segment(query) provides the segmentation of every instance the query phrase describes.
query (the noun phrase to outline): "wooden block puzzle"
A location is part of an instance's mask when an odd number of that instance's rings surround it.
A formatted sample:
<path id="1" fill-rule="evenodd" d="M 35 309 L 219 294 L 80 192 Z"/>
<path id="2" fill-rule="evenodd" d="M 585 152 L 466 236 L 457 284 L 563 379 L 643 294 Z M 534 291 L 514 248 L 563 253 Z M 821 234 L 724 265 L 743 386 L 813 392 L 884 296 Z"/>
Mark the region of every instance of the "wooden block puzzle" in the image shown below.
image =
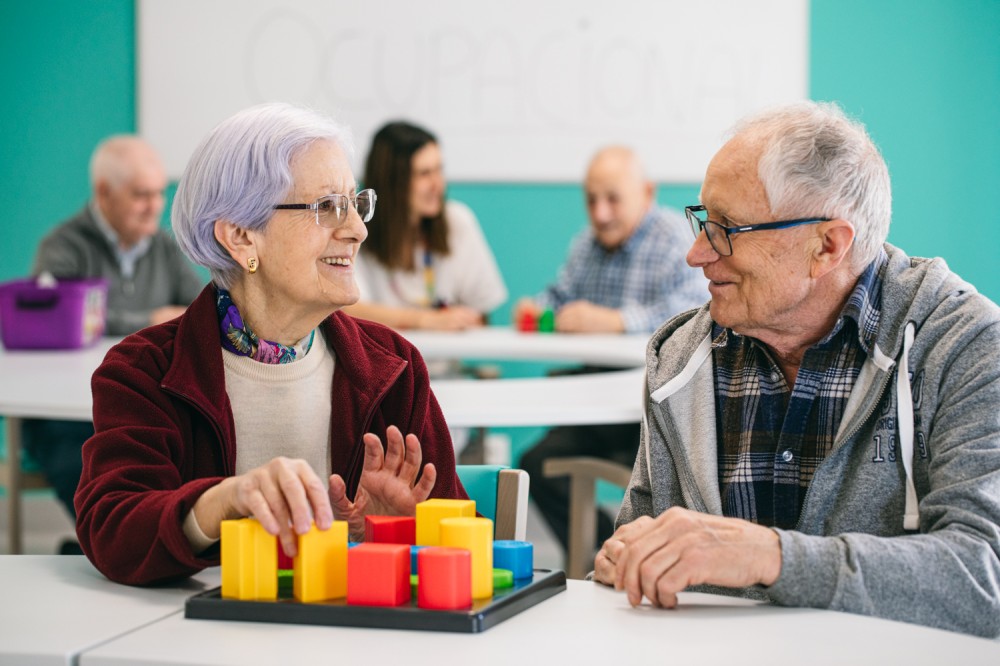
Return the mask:
<path id="1" fill-rule="evenodd" d="M 222 587 L 216 598 L 238 604 L 248 615 L 226 606 L 218 619 L 255 619 L 262 610 L 254 610 L 254 602 L 269 601 L 286 602 L 316 607 L 324 618 L 332 614 L 341 619 L 354 616 L 336 615 L 336 610 L 356 606 L 392 608 L 463 614 L 467 619 L 452 617 L 426 622 L 406 615 L 407 628 L 441 628 L 445 630 L 478 631 L 484 626 L 483 616 L 475 616 L 476 608 L 493 605 L 494 595 L 520 595 L 537 601 L 566 588 L 563 572 L 548 572 L 541 581 L 534 577 L 532 544 L 521 541 L 493 541 L 494 522 L 475 515 L 475 503 L 470 500 L 431 500 L 418 504 L 415 517 L 366 516 L 366 542 L 357 545 L 348 541 L 348 523 L 336 520 L 329 530 L 321 531 L 313 525 L 309 532 L 299 536 L 291 571 L 285 569 L 279 593 L 278 561 L 284 555 L 275 536 L 268 535 L 257 521 L 249 518 L 222 522 Z M 494 617 L 504 618 L 519 611 L 499 603 Z M 308 621 L 298 612 L 292 621 Z M 359 614 L 357 621 L 374 616 Z M 422 540 L 436 544 L 413 545 Z M 273 618 L 271 611 L 262 611 Z"/>

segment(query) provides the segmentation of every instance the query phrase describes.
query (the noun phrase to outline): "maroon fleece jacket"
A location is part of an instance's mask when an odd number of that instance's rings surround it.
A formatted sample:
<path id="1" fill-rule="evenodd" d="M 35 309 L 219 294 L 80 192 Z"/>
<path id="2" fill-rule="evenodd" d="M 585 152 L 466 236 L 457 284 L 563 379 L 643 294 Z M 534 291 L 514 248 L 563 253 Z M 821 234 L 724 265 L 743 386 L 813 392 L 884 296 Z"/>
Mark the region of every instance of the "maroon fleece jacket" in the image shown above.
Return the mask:
<path id="1" fill-rule="evenodd" d="M 111 349 L 92 379 L 95 434 L 83 447 L 83 472 L 75 498 L 78 537 L 85 553 L 100 571 L 115 582 L 142 585 L 182 578 L 219 563 L 219 545 L 195 556 L 181 528 L 184 519 L 202 492 L 234 473 L 237 447 L 232 410 L 227 393 L 215 304 L 215 288 L 209 284 L 181 318 L 133 334 Z M 349 497 L 355 494 L 364 461 L 362 434 L 375 431 L 382 439 L 389 424 L 420 438 L 424 463 L 433 462 L 438 474 L 432 498 L 467 498 L 455 471 L 454 454 L 448 428 L 430 387 L 426 367 L 417 349 L 389 328 L 337 312 L 324 321 L 321 328 L 338 361 L 332 380 L 331 441 L 332 470 L 347 481 Z"/>

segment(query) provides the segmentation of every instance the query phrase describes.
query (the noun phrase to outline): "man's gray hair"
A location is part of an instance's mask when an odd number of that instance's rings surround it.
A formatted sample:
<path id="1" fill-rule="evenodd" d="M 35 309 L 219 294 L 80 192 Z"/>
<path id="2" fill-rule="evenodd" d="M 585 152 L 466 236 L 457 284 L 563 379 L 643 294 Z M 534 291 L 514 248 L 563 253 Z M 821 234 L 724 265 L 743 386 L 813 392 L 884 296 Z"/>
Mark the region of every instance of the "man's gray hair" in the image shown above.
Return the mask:
<path id="1" fill-rule="evenodd" d="M 151 146 L 139 137 L 128 134 L 119 134 L 107 137 L 98 144 L 92 153 L 89 164 L 89 173 L 92 190 L 96 190 L 99 183 L 106 183 L 114 189 L 120 188 L 133 178 L 137 169 L 151 162 L 159 166 L 159 158 Z"/>
<path id="2" fill-rule="evenodd" d="M 339 145 L 350 158 L 353 148 L 349 130 L 328 117 L 312 110 L 283 103 L 267 103 L 248 108 L 230 117 L 214 128 L 195 150 L 179 182 L 172 208 L 172 226 L 179 246 L 192 261 L 208 268 L 215 284 L 229 289 L 235 276 L 241 269 L 215 237 L 214 230 L 216 220 L 226 220 L 246 229 L 262 230 L 274 214 L 273 206 L 284 201 L 294 186 L 291 170 L 292 161 L 317 140 L 330 140 Z"/>
<path id="3" fill-rule="evenodd" d="M 740 121 L 732 133 L 762 143 L 757 174 L 766 192 L 772 214 L 776 220 L 818 216 L 843 219 L 852 223 L 856 231 L 851 266 L 859 272 L 876 257 L 887 237 L 891 218 L 891 187 L 889 173 L 884 159 L 862 124 L 847 117 L 837 104 L 809 101 L 776 107 Z"/>

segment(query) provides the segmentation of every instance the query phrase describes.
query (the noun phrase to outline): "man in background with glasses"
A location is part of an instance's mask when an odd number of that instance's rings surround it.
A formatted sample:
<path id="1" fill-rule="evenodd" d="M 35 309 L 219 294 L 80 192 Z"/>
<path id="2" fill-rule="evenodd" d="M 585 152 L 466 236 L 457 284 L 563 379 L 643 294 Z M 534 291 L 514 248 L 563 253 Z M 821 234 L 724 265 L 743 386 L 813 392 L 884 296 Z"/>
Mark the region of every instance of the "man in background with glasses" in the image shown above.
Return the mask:
<path id="1" fill-rule="evenodd" d="M 629 601 L 674 607 L 678 591 L 697 585 L 792 606 L 818 607 L 883 617 L 991 637 L 1000 632 L 1000 309 L 948 269 L 943 261 L 911 258 L 886 242 L 892 209 L 887 166 L 865 130 L 833 105 L 808 102 L 777 108 L 742 122 L 708 167 L 699 204 L 686 210 L 696 237 L 686 259 L 710 280 L 711 303 L 666 322 L 650 340 L 657 357 L 647 367 L 647 395 L 639 454 L 613 537 L 604 544 L 595 561 L 595 579 L 627 591 Z"/>
<path id="2" fill-rule="evenodd" d="M 514 322 L 519 322 L 527 310 L 554 309 L 555 331 L 569 333 L 650 333 L 668 317 L 703 304 L 708 296 L 705 279 L 683 261 L 688 244 L 684 220 L 680 213 L 656 206 L 655 185 L 647 178 L 637 155 L 627 147 L 613 146 L 600 150 L 592 159 L 583 183 L 590 226 L 574 239 L 568 260 L 555 283 L 532 300 L 522 300 L 515 309 Z M 545 459 L 579 456 L 596 457 L 632 466 L 639 441 L 639 423 L 554 427 L 522 457 L 520 465 L 531 475 L 530 495 L 564 549 L 568 543 L 569 483 L 568 478 L 546 478 L 542 472 Z M 611 518 L 598 509 L 597 537 L 601 542 L 614 532 Z M 582 371 L 607 370 L 589 367 Z"/>
<path id="3" fill-rule="evenodd" d="M 106 333 L 117 337 L 178 317 L 198 294 L 204 284 L 181 253 L 174 240 L 160 229 L 167 179 L 162 163 L 152 146 L 132 135 L 115 135 L 102 141 L 91 156 L 90 171 L 92 198 L 80 212 L 48 233 L 39 245 L 32 274 L 48 273 L 58 279 L 105 278 L 108 282 Z M 39 465 L 70 515 L 75 519 L 73 500 L 82 468 L 81 447 L 94 432 L 92 423 L 33 419 L 23 421 L 24 448 Z M 66 542 L 61 551 L 71 554 L 80 552 L 76 542 Z"/>

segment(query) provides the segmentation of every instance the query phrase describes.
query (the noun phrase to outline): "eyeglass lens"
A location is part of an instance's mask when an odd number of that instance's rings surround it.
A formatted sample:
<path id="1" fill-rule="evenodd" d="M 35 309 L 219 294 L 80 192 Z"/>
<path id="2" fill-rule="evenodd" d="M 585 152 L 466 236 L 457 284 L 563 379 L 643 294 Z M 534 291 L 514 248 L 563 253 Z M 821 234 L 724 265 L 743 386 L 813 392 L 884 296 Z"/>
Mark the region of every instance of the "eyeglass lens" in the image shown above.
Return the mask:
<path id="1" fill-rule="evenodd" d="M 728 256 L 732 254 L 732 249 L 729 237 L 722 226 L 714 222 L 709 221 L 705 221 L 704 226 L 709 241 L 713 248 L 719 255 Z"/>
<path id="2" fill-rule="evenodd" d="M 337 225 L 347 218 L 349 206 L 353 203 L 363 222 L 368 223 L 373 216 L 375 204 L 375 194 L 373 190 L 367 189 L 357 193 L 353 199 L 341 194 L 332 194 L 322 198 L 317 203 L 317 220 L 320 225 L 326 227 L 332 227 Z"/>
<path id="3" fill-rule="evenodd" d="M 730 240 L 723 227 L 717 223 L 702 218 L 708 216 L 704 211 L 699 214 L 692 210 L 687 210 L 687 215 L 692 227 L 692 230 L 696 238 L 700 233 L 703 228 L 711 246 L 720 256 L 731 256 L 732 250 Z"/>

